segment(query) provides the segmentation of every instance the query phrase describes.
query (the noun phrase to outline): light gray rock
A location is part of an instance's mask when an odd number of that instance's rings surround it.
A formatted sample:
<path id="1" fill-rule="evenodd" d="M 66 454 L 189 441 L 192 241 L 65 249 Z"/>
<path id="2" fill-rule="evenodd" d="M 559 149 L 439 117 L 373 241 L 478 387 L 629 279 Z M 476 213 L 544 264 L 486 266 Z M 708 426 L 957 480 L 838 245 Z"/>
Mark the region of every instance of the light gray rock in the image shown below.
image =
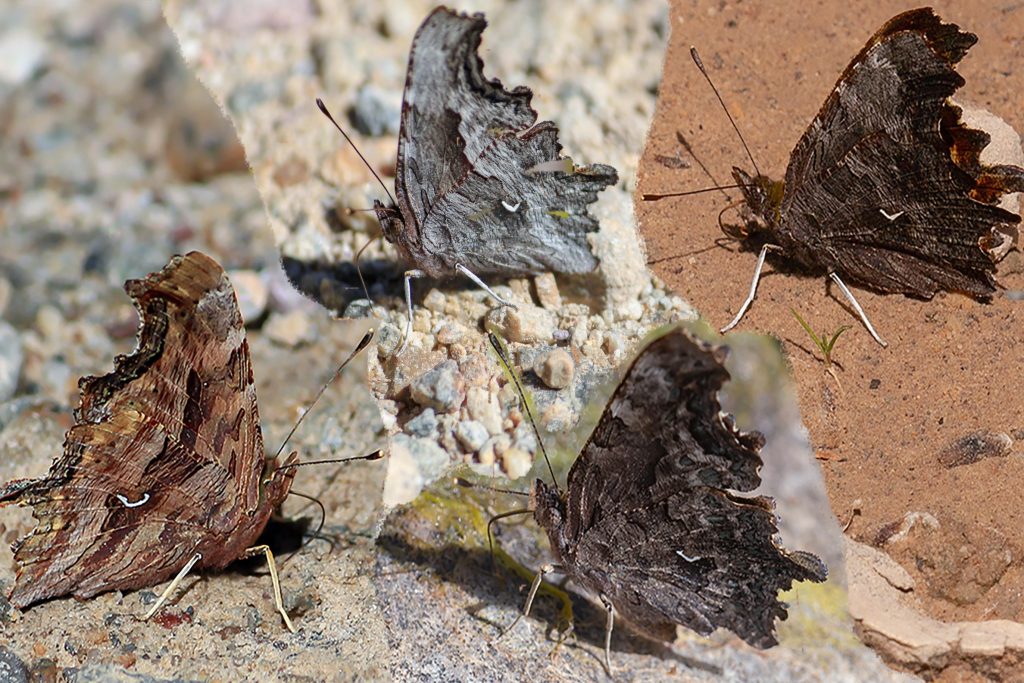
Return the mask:
<path id="1" fill-rule="evenodd" d="M 12 398 L 17 388 L 18 382 L 24 360 L 24 352 L 19 334 L 11 325 L 0 319 L 0 403 Z"/>
<path id="2" fill-rule="evenodd" d="M 405 432 L 418 437 L 431 437 L 435 436 L 438 426 L 438 421 L 434 409 L 430 408 L 426 408 L 418 415 L 405 424 Z"/>
<path id="3" fill-rule="evenodd" d="M 474 452 L 479 450 L 489 438 L 489 432 L 480 422 L 473 420 L 460 422 L 457 426 L 455 433 L 456 437 L 461 445 L 468 451 Z"/>
<path id="4" fill-rule="evenodd" d="M 386 91 L 372 85 L 366 85 L 360 89 L 356 95 L 355 101 L 349 112 L 349 119 L 355 129 L 364 135 L 375 137 L 386 135 L 398 135 L 400 123 L 400 107 L 402 99 L 402 92 Z"/>
<path id="5" fill-rule="evenodd" d="M 417 404 L 426 407 L 430 407 L 439 412 L 453 412 L 461 406 L 466 397 L 465 380 L 459 371 L 457 363 L 452 360 L 445 360 L 413 381 L 410 386 L 410 395 Z"/>

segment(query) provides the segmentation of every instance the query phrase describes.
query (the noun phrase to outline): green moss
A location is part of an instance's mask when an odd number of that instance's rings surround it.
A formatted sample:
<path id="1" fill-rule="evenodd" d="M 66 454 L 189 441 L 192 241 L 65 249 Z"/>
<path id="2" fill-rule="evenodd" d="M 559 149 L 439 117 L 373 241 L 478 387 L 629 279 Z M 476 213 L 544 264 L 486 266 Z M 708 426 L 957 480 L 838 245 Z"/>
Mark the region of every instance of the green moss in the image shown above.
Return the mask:
<path id="1" fill-rule="evenodd" d="M 805 648 L 813 650 L 834 649 L 840 651 L 852 650 L 862 646 L 849 625 L 847 591 L 835 581 L 827 581 L 823 583 L 799 582 L 791 590 L 780 592 L 780 600 L 789 604 L 789 618 L 777 624 L 780 643 L 793 648 Z"/>

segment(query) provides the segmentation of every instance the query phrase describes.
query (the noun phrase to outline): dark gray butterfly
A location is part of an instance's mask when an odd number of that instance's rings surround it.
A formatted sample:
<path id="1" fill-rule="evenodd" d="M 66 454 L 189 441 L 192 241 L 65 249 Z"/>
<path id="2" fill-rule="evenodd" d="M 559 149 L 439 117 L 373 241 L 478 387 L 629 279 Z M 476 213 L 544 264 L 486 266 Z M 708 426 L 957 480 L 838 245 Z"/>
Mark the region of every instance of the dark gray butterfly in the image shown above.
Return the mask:
<path id="1" fill-rule="evenodd" d="M 763 435 L 737 431 L 731 416 L 723 414 L 716 394 L 729 376 L 723 365 L 727 349 L 700 342 L 678 327 L 648 345 L 633 362 L 568 475 L 567 491 L 563 493 L 537 479 L 531 496 L 535 519 L 547 532 L 558 566 L 542 568 L 530 593 L 530 602 L 545 571 L 557 570 L 600 597 L 608 611 L 606 659 L 614 615 L 618 614 L 641 632 L 657 639 L 673 639 L 677 623 L 706 636 L 719 627 L 728 628 L 753 646 L 764 648 L 775 645 L 774 622 L 788 615 L 776 594 L 798 580 L 824 581 L 828 570 L 816 556 L 800 551 L 789 553 L 778 545 L 773 499 L 741 495 L 758 487 Z"/>
<path id="2" fill-rule="evenodd" d="M 477 51 L 486 22 L 481 14 L 464 15 L 439 6 L 418 29 L 411 48 L 401 116 L 396 179 L 397 206 L 387 207 L 377 201 L 374 206 L 385 236 L 414 268 L 406 277 L 428 276 L 440 279 L 460 272 L 481 284 L 477 276 L 515 277 L 545 272 L 584 273 L 597 267 L 585 236 L 599 227 L 587 209 L 602 189 L 618 181 L 615 169 L 606 165 L 576 166 L 559 152 L 558 129 L 551 121 L 537 123 L 537 114 L 531 107 L 532 92 L 523 86 L 507 91 L 499 81 L 485 79 Z"/>
<path id="3" fill-rule="evenodd" d="M 899 293 L 928 300 L 939 291 L 959 291 L 984 301 L 995 291 L 993 251 L 1014 236 L 1021 217 L 995 206 L 1003 194 L 1024 191 L 1024 169 L 1014 166 L 981 164 L 979 156 L 991 138 L 961 122 L 961 109 L 948 100 L 965 82 L 954 68 L 978 38 L 940 20 L 929 7 L 901 13 L 884 25 L 850 63 L 791 155 L 784 183 L 733 168 L 733 174 L 756 221 L 743 227 L 739 235 L 749 247 L 761 248 L 758 275 L 767 248 L 776 247 L 786 259 L 809 273 L 831 275 L 860 313 L 860 309 L 843 283 L 844 279 L 883 293 Z M 736 324 L 753 298 L 757 274 L 750 295 L 729 328 Z M 882 343 L 862 314 L 869 331 Z"/>

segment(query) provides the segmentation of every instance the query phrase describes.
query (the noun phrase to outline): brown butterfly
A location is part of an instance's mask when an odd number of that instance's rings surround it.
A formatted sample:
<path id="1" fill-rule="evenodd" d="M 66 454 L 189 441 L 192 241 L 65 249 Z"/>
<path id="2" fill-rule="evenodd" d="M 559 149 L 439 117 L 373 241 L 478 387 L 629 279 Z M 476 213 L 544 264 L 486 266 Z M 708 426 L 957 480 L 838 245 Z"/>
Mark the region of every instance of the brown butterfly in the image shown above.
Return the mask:
<path id="1" fill-rule="evenodd" d="M 787 617 L 786 605 L 778 600 L 778 592 L 801 580 L 821 582 L 828 576 L 825 565 L 811 552 L 788 551 L 780 546 L 773 498 L 748 494 L 760 485 L 762 434 L 737 430 L 732 416 L 722 413 L 717 394 L 730 375 L 724 366 L 727 348 L 704 343 L 679 326 L 645 346 L 630 365 L 583 449 L 570 470 L 564 492 L 538 478 L 532 486 L 530 512 L 547 534 L 556 563 L 542 567 L 531 587 L 522 617 L 528 614 L 544 574 L 558 571 L 599 598 L 607 611 L 605 663 L 610 672 L 610 638 L 616 615 L 650 638 L 674 640 L 677 623 L 706 636 L 718 628 L 728 628 L 754 647 L 765 648 L 776 645 L 775 621 Z M 492 335 L 492 345 L 507 366 L 503 350 Z"/>
<path id="2" fill-rule="evenodd" d="M 146 616 L 154 614 L 189 570 L 196 567 L 218 570 L 241 558 L 265 554 L 270 568 L 277 608 L 289 630 L 296 630 L 284 608 L 272 552 L 267 545 L 254 545 L 272 514 L 290 492 L 298 456 L 293 452 L 282 464 L 265 456 L 251 362 L 242 318 L 231 283 L 219 263 L 200 252 L 174 257 L 162 271 L 124 284 L 141 317 L 137 347 L 131 354 L 115 358 L 113 373 L 80 380 L 81 401 L 66 437 L 63 455 L 55 459 L 45 479 L 12 481 L 0 489 L 0 506 L 16 502 L 32 505 L 38 527 L 14 546 L 19 572 L 9 601 L 18 608 L 67 594 L 83 600 L 107 591 L 141 589 L 176 577 Z M 356 350 L 368 344 L 369 334 Z"/>
<path id="3" fill-rule="evenodd" d="M 978 37 L 940 20 L 929 7 L 903 13 L 886 22 L 851 62 L 792 153 L 783 182 L 734 168 L 733 175 L 753 219 L 732 235 L 760 253 L 749 296 L 725 331 L 737 324 L 753 300 L 767 250 L 772 249 L 807 273 L 827 275 L 839 286 L 876 340 L 885 345 L 844 283 L 844 279 L 877 291 L 930 299 L 939 291 L 958 291 L 987 302 L 995 291 L 995 256 L 1015 237 L 1021 217 L 996 206 L 1004 194 L 1024 191 L 1024 169 L 1010 165 L 987 165 L 979 157 L 991 139 L 988 134 L 968 127 L 961 119 L 961 109 L 948 100 L 965 82 L 954 69 Z M 687 193 L 645 194 L 646 201 Z"/>

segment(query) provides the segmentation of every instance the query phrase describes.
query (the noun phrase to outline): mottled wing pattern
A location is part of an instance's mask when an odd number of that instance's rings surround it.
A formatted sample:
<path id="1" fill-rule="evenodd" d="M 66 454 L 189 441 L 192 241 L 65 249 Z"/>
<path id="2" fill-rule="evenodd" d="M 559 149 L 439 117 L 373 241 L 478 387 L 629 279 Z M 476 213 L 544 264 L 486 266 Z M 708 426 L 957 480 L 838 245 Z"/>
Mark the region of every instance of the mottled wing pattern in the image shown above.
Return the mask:
<path id="1" fill-rule="evenodd" d="M 806 553 L 788 553 L 776 544 L 776 522 L 771 499 L 730 493 L 751 491 L 759 485 L 761 434 L 736 431 L 731 418 L 721 413 L 716 393 L 729 375 L 722 365 L 726 349 L 703 344 L 678 328 L 651 343 L 634 362 L 614 394 L 594 432 L 569 474 L 564 547 L 576 549 L 566 561 L 574 578 L 611 599 L 619 615 L 654 637 L 665 637 L 677 623 L 706 635 L 718 627 L 726 627 L 757 647 L 775 644 L 774 621 L 787 615 L 776 594 L 796 580 L 824 580 L 826 571 L 820 560 Z"/>
<path id="2" fill-rule="evenodd" d="M 415 264 L 433 276 L 449 275 L 458 262 L 479 275 L 519 275 L 546 271 L 587 272 L 597 266 L 585 236 L 599 226 L 586 210 L 601 190 L 617 181 L 615 169 L 604 165 L 574 167 L 570 159 L 561 157 L 555 124 L 548 122 L 536 123 L 537 115 L 531 106 L 532 92 L 525 86 L 506 91 L 499 81 L 485 78 L 477 51 L 486 22 L 481 15 L 463 15 L 439 7 L 422 24 L 412 44 L 403 104 L 396 185 L 400 213 L 406 225 L 394 239 Z"/>
<path id="3" fill-rule="evenodd" d="M 787 172 L 778 230 L 781 241 L 811 265 L 837 270 L 848 279 L 887 292 L 899 292 L 927 298 L 940 290 L 958 290 L 984 299 L 994 291 L 993 261 L 978 244 L 1001 226 L 1019 223 L 1018 216 L 992 205 L 1004 192 L 1024 189 L 1024 170 L 1012 166 L 984 167 L 977 158 L 990 139 L 985 133 L 967 128 L 960 121 L 960 109 L 947 100 L 964 82 L 954 67 L 978 38 L 942 21 L 928 8 L 902 13 L 887 23 L 852 61 L 793 152 Z"/>
<path id="4" fill-rule="evenodd" d="M 50 597 L 72 594 L 81 599 L 109 590 L 152 586 L 176 573 L 197 549 L 204 553 L 205 566 L 224 566 L 252 541 L 253 528 L 263 526 L 275 501 L 260 501 L 260 480 L 265 462 L 249 353 L 232 286 L 219 264 L 197 251 L 174 259 L 164 270 L 145 279 L 128 281 L 125 287 L 141 315 L 138 345 L 133 354 L 116 357 L 113 373 L 83 379 L 75 423 L 66 436 L 63 455 L 55 460 L 46 479 L 13 482 L 0 490 L 0 504 L 19 502 L 33 505 L 38 527 L 15 547 L 20 571 L 11 599 L 18 608 Z M 268 495 L 279 500 L 284 494 L 275 481 Z"/>

